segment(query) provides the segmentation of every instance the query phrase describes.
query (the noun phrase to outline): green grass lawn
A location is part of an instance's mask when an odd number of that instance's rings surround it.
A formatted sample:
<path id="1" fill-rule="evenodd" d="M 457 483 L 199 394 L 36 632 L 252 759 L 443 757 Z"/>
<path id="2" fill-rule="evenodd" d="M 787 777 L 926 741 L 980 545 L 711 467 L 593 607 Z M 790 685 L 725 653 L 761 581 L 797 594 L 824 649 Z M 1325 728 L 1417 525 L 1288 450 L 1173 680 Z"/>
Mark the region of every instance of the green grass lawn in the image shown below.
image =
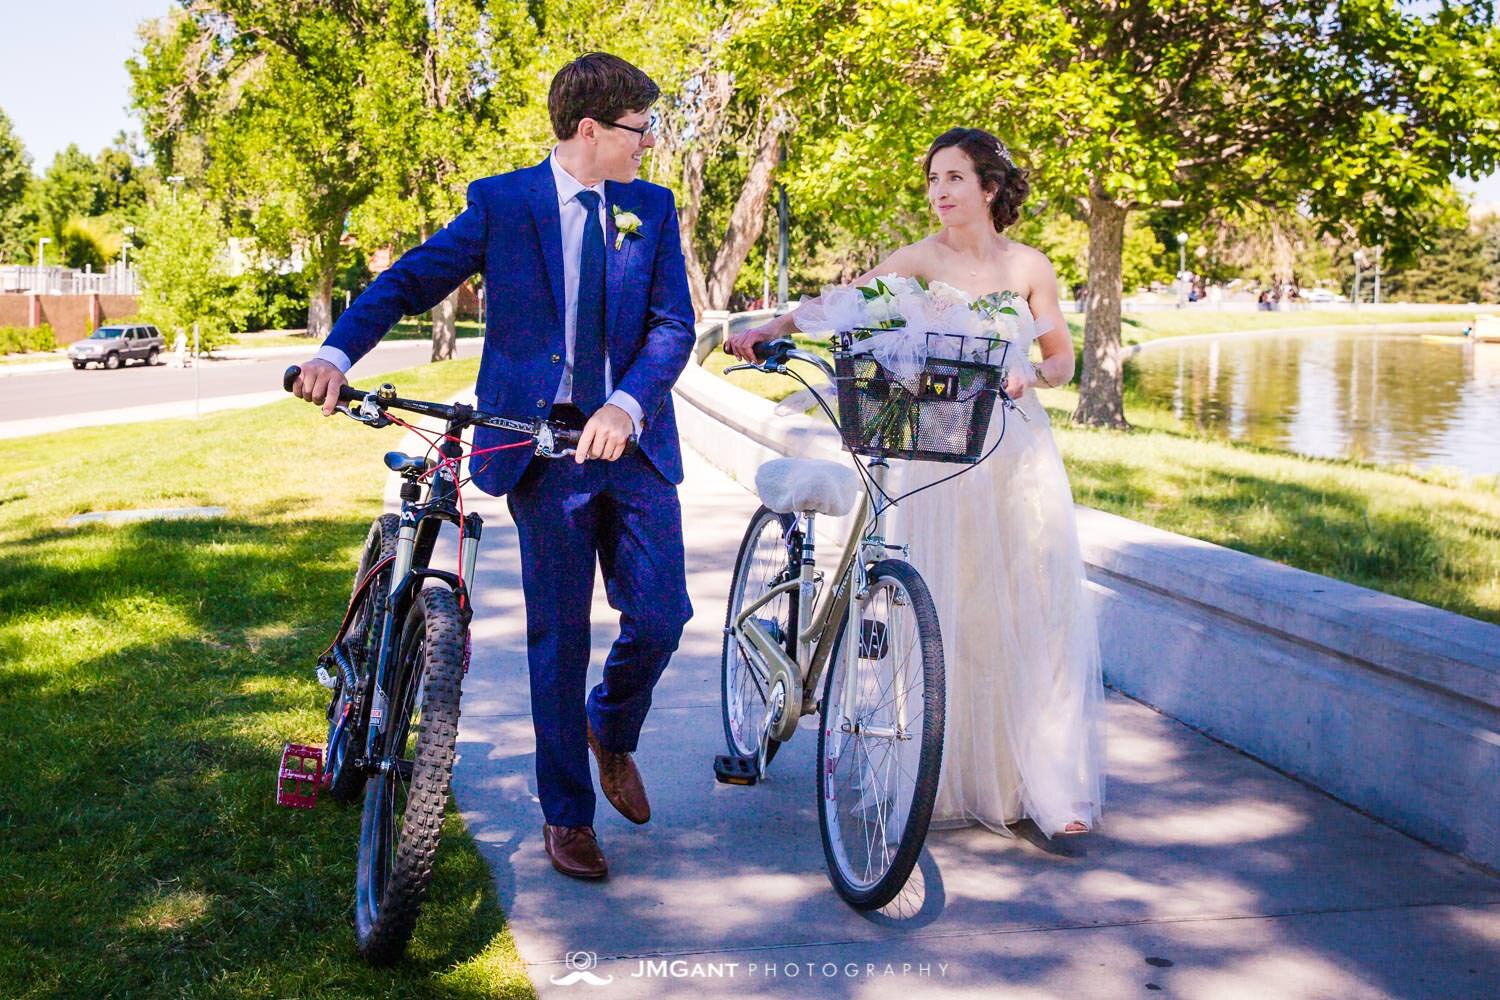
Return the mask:
<path id="1" fill-rule="evenodd" d="M 1125 432 L 1077 428 L 1069 420 L 1077 398 L 1071 390 L 1043 390 L 1040 395 L 1049 412 L 1078 502 L 1162 528 L 1322 574 L 1500 624 L 1500 482 L 1418 469 L 1385 467 L 1351 461 L 1314 459 L 1205 436 L 1141 397 L 1127 396 L 1126 412 L 1135 429 Z M 734 372 L 727 379 L 764 397 L 778 400 L 801 388 L 792 378 L 755 372 Z M 716 350 L 705 359 L 704 368 L 718 374 L 735 361 Z M 816 339 L 804 345 L 822 349 Z"/>
<path id="2" fill-rule="evenodd" d="M 1078 502 L 1165 529 L 1371 588 L 1500 624 L 1500 487 L 1494 479 L 1471 479 L 1455 474 L 1348 461 L 1309 458 L 1198 434 L 1164 410 L 1128 398 L 1126 411 L 1135 428 L 1128 432 L 1079 428 L 1069 422 L 1077 394 L 1062 389 L 1041 391 Z"/>
<path id="3" fill-rule="evenodd" d="M 265 331 L 261 332 L 239 334 L 229 349 L 235 348 L 305 346 L 309 348 L 309 353 L 315 352 L 320 343 L 303 334 L 285 331 Z M 404 340 L 431 340 L 431 323 L 415 320 L 406 320 L 397 324 L 383 340 L 387 341 Z M 457 321 L 456 331 L 458 338 L 475 337 L 483 335 L 483 325 L 475 321 Z"/>
<path id="4" fill-rule="evenodd" d="M 382 452 L 396 445 L 400 431 L 372 432 L 344 420 L 325 420 L 303 402 L 288 402 L 200 419 L 81 430 L 5 443 L 6 473 L 0 486 L 0 725 L 14 765 L 0 792 L 0 993 L 7 997 L 527 997 L 533 994 L 495 899 L 489 872 L 455 814 L 448 817 L 434 881 L 407 961 L 393 969 L 370 970 L 354 954 L 350 918 L 359 812 L 327 801 L 309 813 L 274 806 L 274 771 L 284 739 L 321 742 L 326 694 L 312 679 L 311 664 L 341 615 L 365 528 L 381 508 Z M 221 520 L 68 527 L 69 515 L 95 510 L 186 505 L 223 505 L 229 513 Z M 478 362 L 462 360 L 393 376 L 405 394 L 442 399 L 472 385 Z"/>
<path id="5" fill-rule="evenodd" d="M 68 360 L 64 348 L 51 351 L 35 351 L 15 353 L 0 354 L 0 367 L 11 365 L 30 364 L 41 362 L 64 362 Z"/>
<path id="6" fill-rule="evenodd" d="M 1477 312 L 1495 312 L 1496 306 L 1465 307 L 1435 306 L 1429 309 L 1394 312 L 1371 309 L 1361 311 L 1320 309 L 1281 312 L 1219 311 L 1209 307 L 1192 307 L 1179 310 L 1171 309 L 1126 313 L 1122 317 L 1122 341 L 1125 345 L 1169 337 L 1215 333 L 1331 326 L 1395 326 L 1419 323 L 1452 323 L 1456 332 L 1473 321 Z M 1084 316 L 1070 314 L 1066 317 L 1071 331 L 1080 343 L 1084 327 Z"/>

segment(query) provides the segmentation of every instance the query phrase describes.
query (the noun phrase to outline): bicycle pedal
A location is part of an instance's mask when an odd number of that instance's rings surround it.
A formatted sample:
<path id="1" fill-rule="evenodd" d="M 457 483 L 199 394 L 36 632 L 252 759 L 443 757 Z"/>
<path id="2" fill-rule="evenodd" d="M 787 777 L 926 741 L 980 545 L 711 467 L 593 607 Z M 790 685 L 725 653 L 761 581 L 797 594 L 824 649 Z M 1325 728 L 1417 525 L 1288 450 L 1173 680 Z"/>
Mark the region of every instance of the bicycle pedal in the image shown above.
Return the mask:
<path id="1" fill-rule="evenodd" d="M 759 777 L 757 759 L 753 756 L 727 755 L 716 755 L 714 762 L 715 777 L 719 783 L 747 786 L 756 784 Z"/>
<path id="2" fill-rule="evenodd" d="M 316 805 L 319 786 L 322 781 L 323 759 L 323 747 L 285 743 L 278 771 L 276 799 L 277 805 L 289 808 L 311 809 Z"/>

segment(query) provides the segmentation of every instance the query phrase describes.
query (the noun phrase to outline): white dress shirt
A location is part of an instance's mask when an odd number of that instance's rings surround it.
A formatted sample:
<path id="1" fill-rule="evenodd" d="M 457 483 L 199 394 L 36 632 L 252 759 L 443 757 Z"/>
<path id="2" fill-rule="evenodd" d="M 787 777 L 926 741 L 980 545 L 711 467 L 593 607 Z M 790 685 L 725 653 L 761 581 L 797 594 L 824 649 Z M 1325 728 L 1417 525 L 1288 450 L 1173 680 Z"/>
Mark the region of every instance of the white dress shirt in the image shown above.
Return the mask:
<path id="1" fill-rule="evenodd" d="M 576 197 L 586 187 L 559 164 L 555 150 L 549 159 L 558 194 L 564 269 L 565 308 L 564 323 L 565 350 L 564 370 L 554 404 L 571 403 L 575 347 L 580 263 L 586 210 Z M 626 392 L 611 389 L 613 382 L 610 361 L 605 357 L 605 376 L 606 405 L 616 405 L 631 417 L 636 435 L 640 434 L 643 416 L 639 403 Z M 347 355 L 337 348 L 323 346 L 316 354 L 316 359 L 328 361 L 347 374 L 352 363 Z M 600 196 L 598 216 L 601 234 L 607 234 L 604 181 L 590 188 Z M 497 304 L 496 297 L 491 295 L 491 308 Z M 605 254 L 613 252 L 606 243 Z"/>
<path id="2" fill-rule="evenodd" d="M 554 403 L 571 403 L 578 305 L 578 288 L 584 225 L 587 212 L 576 196 L 585 189 L 594 191 L 599 197 L 598 221 L 601 237 L 608 232 L 604 181 L 587 188 L 560 165 L 555 148 L 549 161 L 558 193 L 564 268 L 565 311 L 564 322 L 565 346 L 564 372 Z M 604 376 L 605 380 L 606 405 L 612 404 L 624 410 L 631 418 L 638 435 L 640 430 L 643 414 L 638 402 L 625 392 L 611 389 L 613 385 L 610 361 L 606 355 Z M 615 252 L 606 242 L 605 253 Z"/>

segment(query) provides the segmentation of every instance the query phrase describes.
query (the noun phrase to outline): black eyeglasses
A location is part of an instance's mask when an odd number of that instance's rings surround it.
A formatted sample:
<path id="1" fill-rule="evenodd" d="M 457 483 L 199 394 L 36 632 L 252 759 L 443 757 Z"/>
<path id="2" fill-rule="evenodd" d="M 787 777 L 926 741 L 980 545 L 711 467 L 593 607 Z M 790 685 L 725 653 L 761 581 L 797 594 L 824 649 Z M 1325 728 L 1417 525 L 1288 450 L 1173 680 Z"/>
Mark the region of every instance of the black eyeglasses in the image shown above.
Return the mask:
<path id="1" fill-rule="evenodd" d="M 643 139 L 647 133 L 654 135 L 659 134 L 660 120 L 658 113 L 652 112 L 646 125 L 642 127 L 636 127 L 617 122 L 606 122 L 600 121 L 599 124 L 612 128 L 616 128 L 635 133 Z"/>

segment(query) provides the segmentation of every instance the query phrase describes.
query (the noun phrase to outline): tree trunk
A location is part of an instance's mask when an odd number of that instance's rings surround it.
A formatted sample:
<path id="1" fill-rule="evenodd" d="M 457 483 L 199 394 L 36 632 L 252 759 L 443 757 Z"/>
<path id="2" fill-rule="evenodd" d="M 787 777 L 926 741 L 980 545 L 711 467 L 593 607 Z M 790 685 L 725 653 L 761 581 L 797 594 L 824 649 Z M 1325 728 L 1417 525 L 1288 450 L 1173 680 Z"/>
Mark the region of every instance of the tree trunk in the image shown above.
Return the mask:
<path id="1" fill-rule="evenodd" d="M 709 308 L 708 275 L 697 249 L 696 239 L 708 160 L 719 148 L 723 113 L 733 94 L 733 77 L 727 72 L 706 67 L 701 80 L 699 98 L 694 110 L 689 113 L 692 139 L 685 151 L 682 163 L 682 197 L 679 201 L 678 218 L 685 267 L 694 308 L 700 313 Z"/>
<path id="2" fill-rule="evenodd" d="M 694 238 L 694 230 L 684 218 L 685 209 L 679 208 L 679 227 L 685 270 L 688 282 L 690 295 L 695 311 L 700 314 L 705 310 L 710 308 L 707 280 L 702 262 L 697 250 L 696 242 Z M 694 208 L 692 222 L 695 227 L 697 212 Z"/>
<path id="3" fill-rule="evenodd" d="M 321 268 L 315 281 L 309 302 L 308 321 L 308 336 L 320 342 L 327 338 L 332 326 L 332 294 L 335 266 L 326 262 Z"/>
<path id="4" fill-rule="evenodd" d="M 768 124 L 761 136 L 748 174 L 738 197 L 723 239 L 716 252 L 706 290 L 707 308 L 724 309 L 729 301 L 739 273 L 764 227 L 766 214 L 765 209 L 779 152 L 780 132 L 774 125 Z"/>
<path id="5" fill-rule="evenodd" d="M 1128 427 L 1123 411 L 1121 350 L 1122 251 L 1127 209 L 1105 196 L 1096 182 L 1090 195 L 1089 220 L 1087 309 L 1078 405 L 1073 415 L 1074 423 L 1123 429 Z"/>
<path id="6" fill-rule="evenodd" d="M 451 359 L 456 355 L 456 316 L 458 301 L 462 285 L 433 308 L 432 313 L 432 349 L 431 360 L 435 362 Z"/>

